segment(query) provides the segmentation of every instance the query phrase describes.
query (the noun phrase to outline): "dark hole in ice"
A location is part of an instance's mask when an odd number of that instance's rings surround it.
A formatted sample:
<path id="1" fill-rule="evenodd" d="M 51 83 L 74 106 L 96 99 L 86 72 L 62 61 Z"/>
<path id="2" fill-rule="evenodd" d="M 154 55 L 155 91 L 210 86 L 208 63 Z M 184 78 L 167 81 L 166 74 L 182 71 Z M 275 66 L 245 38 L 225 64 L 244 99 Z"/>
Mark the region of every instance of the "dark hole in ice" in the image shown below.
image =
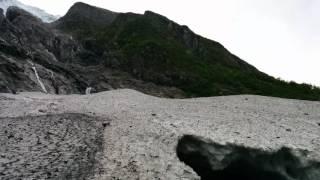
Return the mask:
<path id="1" fill-rule="evenodd" d="M 277 151 L 271 152 L 229 144 L 225 145 L 221 145 L 203 138 L 189 135 L 184 135 L 179 141 L 176 149 L 178 158 L 187 165 L 188 165 L 200 176 L 202 180 L 320 180 L 320 162 L 301 161 L 301 157 L 295 156 L 290 148 L 283 148 Z"/>

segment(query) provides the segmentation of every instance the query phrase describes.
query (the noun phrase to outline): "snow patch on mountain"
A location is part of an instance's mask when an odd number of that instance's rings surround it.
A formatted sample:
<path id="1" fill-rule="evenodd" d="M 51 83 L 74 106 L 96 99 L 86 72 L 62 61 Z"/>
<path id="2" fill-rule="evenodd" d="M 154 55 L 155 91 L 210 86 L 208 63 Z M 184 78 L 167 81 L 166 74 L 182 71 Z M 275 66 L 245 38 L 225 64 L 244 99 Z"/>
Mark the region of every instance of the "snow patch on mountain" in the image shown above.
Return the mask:
<path id="1" fill-rule="evenodd" d="M 11 6 L 16 6 L 27 11 L 43 20 L 41 21 L 48 22 L 52 22 L 58 19 L 60 17 L 58 16 L 57 16 L 49 14 L 43 10 L 36 7 L 31 6 L 27 5 L 24 4 L 16 0 L 0 0 L 0 8 L 4 10 L 4 14 L 6 14 L 7 9 Z"/>

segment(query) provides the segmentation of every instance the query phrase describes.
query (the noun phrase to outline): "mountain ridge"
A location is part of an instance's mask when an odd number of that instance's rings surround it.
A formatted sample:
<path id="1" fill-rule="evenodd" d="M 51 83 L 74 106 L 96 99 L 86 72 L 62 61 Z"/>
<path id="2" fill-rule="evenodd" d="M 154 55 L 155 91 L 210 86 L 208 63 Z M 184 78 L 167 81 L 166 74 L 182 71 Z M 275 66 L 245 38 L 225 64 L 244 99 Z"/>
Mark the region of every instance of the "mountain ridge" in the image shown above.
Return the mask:
<path id="1" fill-rule="evenodd" d="M 71 24 L 78 23 L 82 23 L 82 21 L 88 21 L 88 20 L 92 21 L 92 23 L 104 25 L 110 24 L 114 19 L 117 15 L 118 13 L 113 12 L 108 10 L 86 4 L 81 2 L 77 2 L 71 7 L 70 8 L 66 14 L 55 22 L 52 23 L 56 26 L 59 26 L 59 22 L 63 21 L 65 23 L 73 23 Z M 77 21 L 75 23 L 73 18 L 71 17 L 77 17 Z"/>
<path id="2" fill-rule="evenodd" d="M 97 92 L 121 88 L 130 88 L 157 96 L 175 98 L 241 94 L 253 94 L 297 99 L 320 100 L 320 89 L 306 84 L 290 83 L 278 80 L 260 71 L 253 66 L 231 53 L 219 43 L 196 34 L 186 26 L 177 23 L 163 16 L 148 10 L 144 14 L 126 13 L 118 13 L 81 3 L 75 3 L 65 16 L 50 24 L 44 23 L 29 16 L 16 8 L 11 8 L 10 17 L 1 17 L 0 34 L 0 60 L 2 64 L 0 84 L 0 92 L 41 91 L 33 71 L 35 67 L 49 93 L 62 94 L 83 93 L 87 87 L 93 87 Z M 12 20 L 12 16 L 17 16 L 19 20 Z M 15 71 L 22 72 L 14 75 Z"/>
<path id="3" fill-rule="evenodd" d="M 155 82 L 159 84 L 170 86 L 175 86 L 185 91 L 192 96 L 205 96 L 235 94 L 255 94 L 286 97 L 293 98 L 302 91 L 315 95 L 312 91 L 313 87 L 305 84 L 301 86 L 296 83 L 280 81 L 258 70 L 254 67 L 231 53 L 219 43 L 200 36 L 191 31 L 187 26 L 180 25 L 159 14 L 147 10 L 144 14 L 126 13 L 119 13 L 111 24 L 102 25 L 91 23 L 91 21 L 84 22 L 85 26 L 77 24 L 69 27 L 62 21 L 58 29 L 71 34 L 84 44 L 90 41 L 90 47 L 95 50 L 98 54 L 110 54 L 106 50 L 114 49 L 118 54 L 112 53 L 113 57 L 116 56 L 117 62 L 113 64 L 107 61 L 106 63 L 112 66 L 114 65 L 132 74 L 137 78 L 142 80 Z M 68 13 L 75 8 L 71 7 Z M 71 19 L 77 19 L 76 16 Z M 290 89 L 298 92 L 292 92 Z"/>

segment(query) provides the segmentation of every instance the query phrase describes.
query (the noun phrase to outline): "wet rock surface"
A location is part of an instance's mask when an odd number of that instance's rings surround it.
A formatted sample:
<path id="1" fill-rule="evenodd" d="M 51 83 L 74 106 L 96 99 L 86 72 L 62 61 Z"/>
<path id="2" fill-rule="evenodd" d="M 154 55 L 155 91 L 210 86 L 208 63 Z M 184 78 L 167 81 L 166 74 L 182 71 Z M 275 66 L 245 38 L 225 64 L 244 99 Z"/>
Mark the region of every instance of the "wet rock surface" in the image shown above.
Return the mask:
<path id="1" fill-rule="evenodd" d="M 94 174 L 94 170 L 99 164 L 96 155 L 102 151 L 103 145 L 102 137 L 103 129 L 100 122 L 95 118 L 81 114 L 61 114 L 59 115 L 29 116 L 13 118 L 0 118 L 0 179 L 5 180 L 32 179 L 86 179 Z"/>

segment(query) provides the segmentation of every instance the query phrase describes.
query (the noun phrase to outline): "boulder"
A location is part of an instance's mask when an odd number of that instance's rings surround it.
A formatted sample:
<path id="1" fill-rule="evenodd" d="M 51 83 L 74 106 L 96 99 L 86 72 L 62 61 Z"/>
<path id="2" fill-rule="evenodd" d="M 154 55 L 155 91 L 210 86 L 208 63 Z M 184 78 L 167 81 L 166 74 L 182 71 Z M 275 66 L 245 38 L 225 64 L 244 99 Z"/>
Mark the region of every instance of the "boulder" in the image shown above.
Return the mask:
<path id="1" fill-rule="evenodd" d="M 203 180 L 234 180 L 236 179 L 257 180 L 317 180 L 320 176 L 320 161 L 314 161 L 307 158 L 308 152 L 306 151 L 299 151 L 284 147 L 278 150 L 266 150 L 258 149 L 232 144 L 227 144 L 223 145 L 204 138 L 190 135 L 184 135 L 179 141 L 177 147 L 177 155 L 181 161 L 192 167 Z"/>

